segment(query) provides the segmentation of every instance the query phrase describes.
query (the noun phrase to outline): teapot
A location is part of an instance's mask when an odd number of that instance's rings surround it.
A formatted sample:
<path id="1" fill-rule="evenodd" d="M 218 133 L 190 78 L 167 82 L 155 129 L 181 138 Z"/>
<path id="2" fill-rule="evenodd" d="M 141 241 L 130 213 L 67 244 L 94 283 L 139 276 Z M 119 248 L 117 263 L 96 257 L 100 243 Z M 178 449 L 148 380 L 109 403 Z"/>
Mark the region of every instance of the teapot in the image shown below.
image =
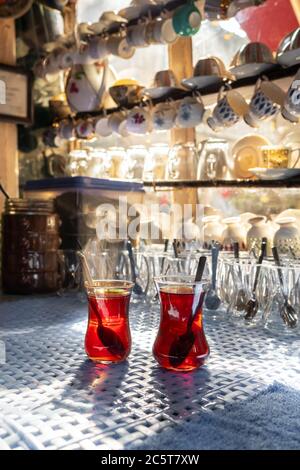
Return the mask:
<path id="1" fill-rule="evenodd" d="M 66 94 L 69 105 L 74 112 L 86 112 L 95 110 L 99 108 L 104 97 L 105 92 L 108 87 L 107 79 L 108 77 L 108 63 L 107 60 L 92 64 L 74 64 L 67 79 Z"/>

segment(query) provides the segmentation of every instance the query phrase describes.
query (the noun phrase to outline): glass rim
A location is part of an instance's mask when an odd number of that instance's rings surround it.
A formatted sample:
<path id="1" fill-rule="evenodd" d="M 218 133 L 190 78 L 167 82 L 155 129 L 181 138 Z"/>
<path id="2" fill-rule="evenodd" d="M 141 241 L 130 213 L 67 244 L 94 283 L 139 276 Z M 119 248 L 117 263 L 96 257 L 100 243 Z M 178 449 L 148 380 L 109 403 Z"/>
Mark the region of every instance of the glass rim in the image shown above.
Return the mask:
<path id="1" fill-rule="evenodd" d="M 205 276 L 202 277 L 201 281 L 195 281 L 195 276 L 183 274 L 184 275 L 177 274 L 175 275 L 166 275 L 156 276 L 153 278 L 155 282 L 155 283 L 159 284 L 172 285 L 180 285 L 184 286 L 188 285 L 190 286 L 195 285 L 199 285 L 208 284 L 209 282 L 209 277 Z"/>
<path id="2" fill-rule="evenodd" d="M 121 287 L 120 288 L 131 290 L 134 286 L 134 284 L 132 281 L 119 279 L 120 280 L 114 279 L 106 279 L 102 280 L 93 280 L 93 284 L 89 284 L 86 280 L 84 284 L 86 289 L 88 290 L 106 288 L 108 289 L 111 288 Z"/>
<path id="3" fill-rule="evenodd" d="M 298 264 L 286 265 L 278 266 L 275 264 L 264 265 L 266 268 L 271 269 L 277 269 L 275 270 L 281 269 L 282 271 L 285 270 L 300 270 L 300 261 Z"/>

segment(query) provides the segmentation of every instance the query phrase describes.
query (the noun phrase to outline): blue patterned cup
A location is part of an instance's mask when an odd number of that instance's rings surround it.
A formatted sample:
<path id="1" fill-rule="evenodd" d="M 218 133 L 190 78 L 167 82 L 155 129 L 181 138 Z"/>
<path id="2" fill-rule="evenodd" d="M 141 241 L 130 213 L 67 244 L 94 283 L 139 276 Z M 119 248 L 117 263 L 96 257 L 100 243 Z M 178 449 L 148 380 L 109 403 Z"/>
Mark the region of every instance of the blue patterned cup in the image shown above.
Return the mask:
<path id="1" fill-rule="evenodd" d="M 256 83 L 255 90 L 254 94 L 250 102 L 249 108 L 249 112 L 244 115 L 244 120 L 249 126 L 257 128 L 263 121 L 267 121 L 272 119 L 278 114 L 282 107 L 284 102 L 284 93 L 282 89 L 273 83 L 272 83 L 267 80 L 263 80 L 259 79 Z"/>
<path id="2" fill-rule="evenodd" d="M 300 68 L 296 75 L 291 84 L 287 93 L 282 111 L 282 116 L 289 121 L 293 123 L 299 121 L 300 115 Z"/>
<path id="3" fill-rule="evenodd" d="M 214 108 L 212 116 L 207 119 L 207 124 L 215 131 L 222 128 L 226 127 L 230 127 L 237 123 L 240 119 L 248 110 L 248 106 L 245 100 L 241 94 L 234 90 L 230 89 L 224 95 L 225 89 L 223 86 L 220 90 L 216 107 Z"/>
<path id="4" fill-rule="evenodd" d="M 200 124 L 202 121 L 205 110 L 200 94 L 197 94 L 197 96 L 191 97 L 187 97 L 182 100 L 178 108 L 176 119 L 176 125 L 181 128 L 193 128 Z"/>

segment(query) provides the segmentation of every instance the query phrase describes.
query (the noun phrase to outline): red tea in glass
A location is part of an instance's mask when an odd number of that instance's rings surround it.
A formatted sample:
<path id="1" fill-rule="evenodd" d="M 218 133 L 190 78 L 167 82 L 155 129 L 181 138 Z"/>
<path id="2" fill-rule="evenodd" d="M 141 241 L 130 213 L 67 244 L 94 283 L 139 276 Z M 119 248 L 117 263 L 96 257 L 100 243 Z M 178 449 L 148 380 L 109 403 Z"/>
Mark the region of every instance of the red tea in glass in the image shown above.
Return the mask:
<path id="1" fill-rule="evenodd" d="M 124 361 L 128 356 L 131 349 L 131 338 L 128 318 L 130 298 L 133 285 L 130 281 L 108 280 L 110 281 L 94 281 L 92 286 L 87 286 L 88 299 L 89 305 L 89 314 L 88 325 L 85 340 L 85 349 L 88 356 L 91 360 L 104 363 L 114 363 Z"/>
<path id="2" fill-rule="evenodd" d="M 202 310 L 206 287 L 205 283 L 201 283 L 194 282 L 192 277 L 187 276 L 164 276 L 155 280 L 159 292 L 161 305 L 161 317 L 159 331 L 153 347 L 153 353 L 155 358 L 160 365 L 165 368 L 180 371 L 189 371 L 201 367 L 209 354 L 209 347 L 204 332 Z"/>

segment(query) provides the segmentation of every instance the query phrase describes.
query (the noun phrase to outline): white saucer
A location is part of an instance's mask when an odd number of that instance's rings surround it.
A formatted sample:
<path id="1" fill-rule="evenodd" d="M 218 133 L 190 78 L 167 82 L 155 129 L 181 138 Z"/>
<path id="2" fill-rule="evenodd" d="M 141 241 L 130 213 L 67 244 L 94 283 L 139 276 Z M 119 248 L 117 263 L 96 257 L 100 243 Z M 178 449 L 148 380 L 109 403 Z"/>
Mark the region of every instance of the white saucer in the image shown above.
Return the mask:
<path id="1" fill-rule="evenodd" d="M 237 79 L 258 75 L 274 67 L 274 63 L 251 63 L 229 68 L 229 72 L 233 74 Z"/>
<path id="2" fill-rule="evenodd" d="M 253 175 L 249 170 L 249 168 L 257 167 L 259 165 L 259 161 L 261 152 L 261 146 L 271 145 L 270 143 L 265 137 L 255 134 L 250 134 L 243 137 L 235 142 L 231 150 L 232 160 L 232 165 L 233 167 L 231 171 L 235 178 L 241 179 L 254 177 Z"/>
<path id="3" fill-rule="evenodd" d="M 221 77 L 217 75 L 206 75 L 202 76 L 197 76 L 188 78 L 181 81 L 181 84 L 186 88 L 190 90 L 198 89 L 206 87 L 212 85 L 216 84 L 220 84 L 227 78 L 225 77 Z"/>
<path id="4" fill-rule="evenodd" d="M 271 169 L 263 168 L 250 168 L 249 171 L 256 176 L 261 179 L 270 180 L 283 180 L 292 178 L 297 176 L 300 175 L 300 169 L 286 168 Z"/>
<path id="5" fill-rule="evenodd" d="M 287 66 L 286 67 L 295 65 L 296 64 L 300 63 L 300 49 L 296 49 L 288 51 L 277 54 L 277 62 L 283 66 Z"/>
<path id="6" fill-rule="evenodd" d="M 158 99 L 163 97 L 169 95 L 174 92 L 180 92 L 185 91 L 180 88 L 174 87 L 153 87 L 155 88 L 151 88 L 145 89 L 143 90 L 142 94 L 148 96 L 153 99 Z"/>

